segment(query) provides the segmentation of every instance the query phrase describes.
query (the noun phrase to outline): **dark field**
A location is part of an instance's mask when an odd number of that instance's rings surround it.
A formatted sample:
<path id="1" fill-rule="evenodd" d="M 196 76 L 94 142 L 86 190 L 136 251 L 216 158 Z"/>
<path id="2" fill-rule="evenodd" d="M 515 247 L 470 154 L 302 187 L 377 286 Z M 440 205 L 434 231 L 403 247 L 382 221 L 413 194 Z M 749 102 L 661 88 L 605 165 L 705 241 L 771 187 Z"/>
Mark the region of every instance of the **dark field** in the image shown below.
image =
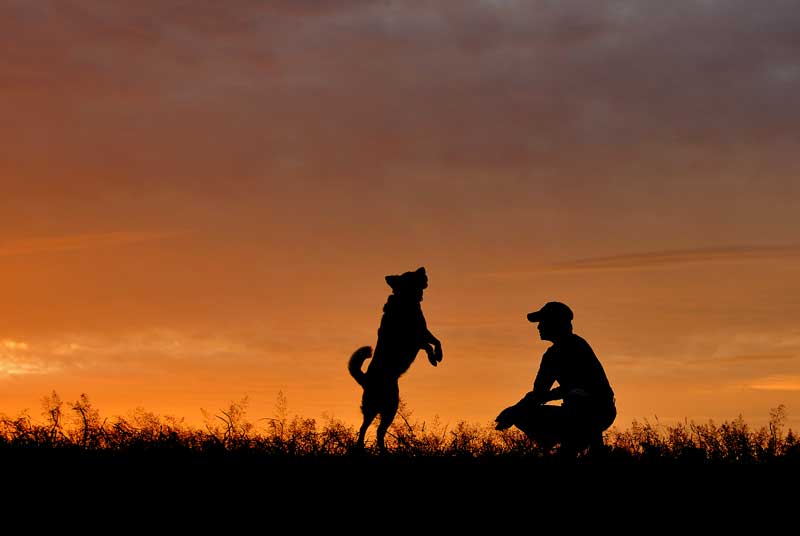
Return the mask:
<path id="1" fill-rule="evenodd" d="M 397 515 L 409 508 L 492 517 L 509 509 L 520 515 L 520 508 L 539 511 L 574 504 L 619 516 L 622 503 L 630 514 L 652 508 L 652 503 L 676 506 L 686 511 L 712 512 L 716 503 L 748 505 L 746 513 L 775 508 L 796 495 L 797 486 L 800 463 L 800 445 L 793 431 L 784 429 L 784 407 L 773 409 L 769 426 L 753 429 L 740 419 L 727 422 L 666 426 L 638 422 L 626 431 L 611 429 L 605 436 L 605 452 L 585 453 L 571 460 L 560 457 L 557 451 L 545 452 L 514 429 L 498 433 L 490 427 L 460 423 L 452 427 L 415 421 L 405 408 L 392 426 L 389 454 L 355 451 L 356 430 L 336 420 L 321 421 L 287 416 L 280 404 L 275 417 L 254 422 L 247 420 L 244 401 L 209 416 L 204 429 L 189 428 L 180 421 L 137 410 L 131 417 L 104 419 L 85 396 L 66 405 L 55 394 L 45 399 L 43 418 L 36 420 L 27 415 L 0 418 L 0 468 L 7 488 L 19 491 L 17 498 L 58 494 L 63 499 L 103 505 L 112 510 L 129 506 L 187 504 L 219 513 L 221 508 L 241 513 L 247 506 L 283 515 L 298 506 L 342 512 L 351 515 L 385 509 Z"/>

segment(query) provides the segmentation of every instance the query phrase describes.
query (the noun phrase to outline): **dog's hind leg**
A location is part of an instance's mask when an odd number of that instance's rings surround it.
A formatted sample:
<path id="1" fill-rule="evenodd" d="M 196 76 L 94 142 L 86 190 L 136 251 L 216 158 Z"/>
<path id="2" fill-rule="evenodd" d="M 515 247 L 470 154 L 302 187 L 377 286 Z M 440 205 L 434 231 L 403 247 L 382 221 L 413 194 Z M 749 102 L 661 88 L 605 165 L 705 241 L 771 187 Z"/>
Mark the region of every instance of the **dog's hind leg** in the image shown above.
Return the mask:
<path id="1" fill-rule="evenodd" d="M 389 415 L 381 415 L 381 421 L 378 427 L 377 432 L 377 444 L 379 449 L 382 453 L 386 452 L 385 440 L 385 436 L 392 421 L 396 413 L 393 413 Z"/>
<path id="2" fill-rule="evenodd" d="M 365 440 L 365 436 L 367 431 L 369 427 L 377 416 L 377 411 L 371 408 L 368 409 L 362 406 L 362 412 L 364 416 L 363 422 L 361 428 L 360 428 L 356 446 L 360 449 L 364 449 Z"/>
<path id="3" fill-rule="evenodd" d="M 386 452 L 385 441 L 385 436 L 398 411 L 399 401 L 399 396 L 386 407 L 382 409 L 380 416 L 380 423 L 377 430 L 377 444 L 379 449 L 382 453 Z"/>

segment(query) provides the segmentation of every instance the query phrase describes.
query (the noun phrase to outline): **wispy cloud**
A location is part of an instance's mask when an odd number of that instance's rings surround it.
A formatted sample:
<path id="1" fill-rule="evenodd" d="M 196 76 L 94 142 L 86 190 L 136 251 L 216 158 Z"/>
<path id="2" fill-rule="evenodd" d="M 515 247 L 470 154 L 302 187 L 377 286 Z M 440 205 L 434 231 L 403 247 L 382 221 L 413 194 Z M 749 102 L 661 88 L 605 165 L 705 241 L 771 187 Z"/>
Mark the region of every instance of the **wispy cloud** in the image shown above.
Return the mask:
<path id="1" fill-rule="evenodd" d="M 697 362 L 708 362 L 734 364 L 763 363 L 778 361 L 794 360 L 797 359 L 797 355 L 793 353 L 777 354 L 779 353 L 754 353 L 750 354 L 736 355 L 717 358 L 710 358 L 703 360 L 697 360 Z"/>
<path id="2" fill-rule="evenodd" d="M 605 271 L 625 271 L 654 270 L 692 264 L 747 262 L 786 259 L 800 260 L 800 245 L 786 245 L 782 246 L 734 246 L 728 247 L 654 251 L 631 254 L 596 257 L 568 260 L 551 264 L 542 264 L 529 269 L 487 273 L 486 277 L 505 279 L 551 273 L 575 273 Z"/>
<path id="3" fill-rule="evenodd" d="M 268 359 L 266 349 L 258 343 L 222 334 L 205 334 L 189 333 L 163 328 L 138 332 L 124 333 L 116 336 L 106 335 L 77 334 L 67 335 L 51 340 L 22 340 L 14 338 L 0 339 L 0 379 L 16 376 L 50 374 L 81 371 L 97 374 L 156 374 L 167 368 L 178 365 L 203 366 L 208 364 L 236 362 L 240 364 L 252 361 L 263 362 Z"/>
<path id="4" fill-rule="evenodd" d="M 167 239 L 187 234 L 179 231 L 165 232 L 121 231 L 122 232 L 90 233 L 48 237 L 39 237 L 0 243 L 0 257 L 7 257 L 100 248 L 133 244 Z"/>
<path id="5" fill-rule="evenodd" d="M 0 378 L 14 376 L 51 373 L 61 369 L 58 363 L 50 362 L 34 352 L 32 352 L 30 346 L 27 342 L 8 339 L 0 340 Z"/>
<path id="6" fill-rule="evenodd" d="M 689 264 L 720 262 L 730 262 L 792 258 L 800 258 L 800 245 L 788 245 L 769 247 L 747 246 L 737 246 L 718 248 L 707 248 L 646 252 L 635 254 L 580 259 L 554 264 L 547 267 L 547 271 L 567 272 L 588 271 L 656 269 L 680 265 Z"/>
<path id="7" fill-rule="evenodd" d="M 749 386 L 751 389 L 769 391 L 800 391 L 800 376 L 774 376 L 761 379 L 757 381 Z"/>

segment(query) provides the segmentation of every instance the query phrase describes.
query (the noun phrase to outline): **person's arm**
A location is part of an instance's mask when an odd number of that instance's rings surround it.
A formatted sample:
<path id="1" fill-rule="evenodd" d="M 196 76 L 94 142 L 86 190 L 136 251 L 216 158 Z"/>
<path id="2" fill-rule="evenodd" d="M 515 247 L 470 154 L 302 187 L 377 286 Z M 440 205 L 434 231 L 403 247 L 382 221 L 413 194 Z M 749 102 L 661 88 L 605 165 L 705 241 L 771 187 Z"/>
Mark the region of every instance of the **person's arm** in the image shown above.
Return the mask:
<path id="1" fill-rule="evenodd" d="M 552 364 L 552 357 L 546 352 L 543 357 L 533 385 L 533 390 L 526 394 L 520 403 L 541 405 L 551 400 L 560 399 L 560 387 L 551 389 L 556 380 L 555 373 Z"/>
<path id="2" fill-rule="evenodd" d="M 504 430 L 512 426 L 518 414 L 526 408 L 535 405 L 541 405 L 552 399 L 549 394 L 557 390 L 558 388 L 551 391 L 551 387 L 556 380 L 555 373 L 551 364 L 552 357 L 545 352 L 540 364 L 538 372 L 534 381 L 533 390 L 529 392 L 517 403 L 503 410 L 495 419 L 497 423 L 496 430 Z"/>
<path id="3" fill-rule="evenodd" d="M 563 399 L 565 394 L 563 391 L 563 387 L 559 385 L 557 387 L 550 389 L 547 395 L 548 400 L 547 401 Z"/>
<path id="4" fill-rule="evenodd" d="M 554 400 L 560 400 L 564 398 L 563 388 L 560 385 L 551 389 L 543 390 L 536 390 L 527 393 L 520 403 L 527 403 L 541 405 Z"/>

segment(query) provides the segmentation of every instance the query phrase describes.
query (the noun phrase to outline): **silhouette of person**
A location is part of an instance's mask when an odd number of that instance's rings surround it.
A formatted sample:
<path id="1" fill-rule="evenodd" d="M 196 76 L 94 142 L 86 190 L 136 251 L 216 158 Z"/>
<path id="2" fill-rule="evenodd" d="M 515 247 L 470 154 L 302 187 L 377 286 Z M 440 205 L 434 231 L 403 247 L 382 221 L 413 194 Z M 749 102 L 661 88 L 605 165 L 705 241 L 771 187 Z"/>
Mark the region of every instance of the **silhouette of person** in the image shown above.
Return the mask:
<path id="1" fill-rule="evenodd" d="M 548 302 L 540 310 L 527 314 L 528 321 L 538 324 L 539 338 L 553 343 L 544 354 L 531 391 L 526 394 L 517 404 L 503 410 L 496 418 L 496 429 L 503 430 L 516 426 L 528 436 L 546 449 L 552 448 L 556 443 L 561 445 L 559 453 L 573 455 L 587 447 L 594 449 L 602 446 L 602 432 L 611 426 L 616 417 L 615 397 L 602 365 L 587 341 L 572 332 L 573 313 L 568 306 L 560 302 Z M 562 400 L 562 405 L 547 405 L 554 400 Z"/>

